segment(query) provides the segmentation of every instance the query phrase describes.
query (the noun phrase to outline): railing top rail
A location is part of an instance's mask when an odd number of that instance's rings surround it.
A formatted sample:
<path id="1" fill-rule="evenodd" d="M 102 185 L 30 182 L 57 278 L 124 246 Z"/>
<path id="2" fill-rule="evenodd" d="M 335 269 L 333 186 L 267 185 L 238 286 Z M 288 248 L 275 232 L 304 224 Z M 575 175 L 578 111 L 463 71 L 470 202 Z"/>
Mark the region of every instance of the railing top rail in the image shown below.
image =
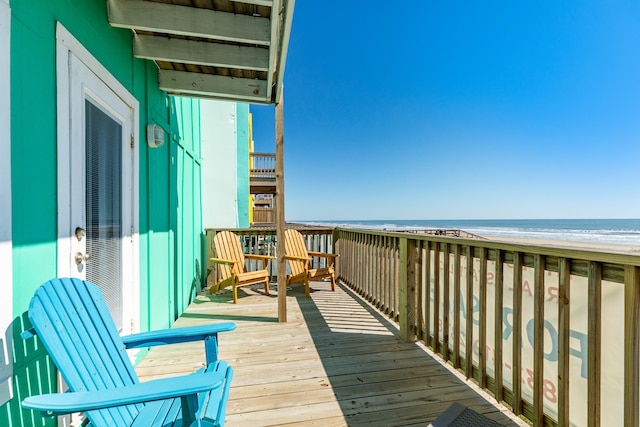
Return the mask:
<path id="1" fill-rule="evenodd" d="M 229 231 L 240 234 L 263 233 L 263 234 L 270 233 L 276 234 L 276 227 L 272 226 L 258 226 L 260 227 L 242 228 L 206 228 L 204 233 L 224 231 Z M 315 232 L 325 234 L 333 233 L 333 227 L 315 226 L 310 226 L 298 224 L 287 224 L 286 228 L 294 228 L 298 230 L 309 232 Z"/>
<path id="2" fill-rule="evenodd" d="M 490 249 L 498 249 L 509 252 L 516 252 L 539 255 L 608 263 L 640 266 L 640 254 L 634 254 L 622 251 L 607 251 L 592 249 L 585 249 L 559 245 L 538 245 L 530 243 L 520 243 L 501 241 L 497 239 L 488 240 L 459 237 L 449 237 L 427 234 L 408 233 L 401 231 L 393 231 L 353 228 L 336 227 L 336 231 L 352 232 L 391 237 L 403 237 L 418 240 L 444 243 Z"/>
<path id="3" fill-rule="evenodd" d="M 276 157 L 275 153 L 269 153 L 255 152 L 251 152 L 250 155 L 252 157 L 261 157 L 274 158 Z"/>

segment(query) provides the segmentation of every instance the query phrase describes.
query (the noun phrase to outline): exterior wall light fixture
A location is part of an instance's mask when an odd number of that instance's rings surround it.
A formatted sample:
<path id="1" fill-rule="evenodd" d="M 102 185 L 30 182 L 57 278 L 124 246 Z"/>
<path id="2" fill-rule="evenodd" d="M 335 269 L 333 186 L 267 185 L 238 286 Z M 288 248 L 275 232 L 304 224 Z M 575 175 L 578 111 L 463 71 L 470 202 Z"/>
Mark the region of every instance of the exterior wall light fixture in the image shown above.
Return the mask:
<path id="1" fill-rule="evenodd" d="M 164 144 L 165 131 L 162 127 L 156 124 L 147 124 L 147 143 L 150 148 L 158 148 Z"/>

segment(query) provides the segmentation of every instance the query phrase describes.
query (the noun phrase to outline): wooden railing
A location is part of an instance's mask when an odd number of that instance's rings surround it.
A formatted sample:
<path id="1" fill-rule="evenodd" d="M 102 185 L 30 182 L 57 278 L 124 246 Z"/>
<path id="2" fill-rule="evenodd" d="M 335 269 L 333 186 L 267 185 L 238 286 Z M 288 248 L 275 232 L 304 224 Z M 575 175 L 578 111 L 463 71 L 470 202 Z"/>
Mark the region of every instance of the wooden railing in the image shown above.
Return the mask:
<path id="1" fill-rule="evenodd" d="M 275 224 L 275 212 L 273 208 L 259 208 L 255 207 L 253 210 L 253 224 Z"/>
<path id="2" fill-rule="evenodd" d="M 250 155 L 251 159 L 250 178 L 275 178 L 275 161 L 276 157 L 274 153 L 255 153 L 253 151 Z"/>
<path id="3" fill-rule="evenodd" d="M 248 253 L 264 255 L 277 256 L 277 240 L 275 227 L 258 227 L 260 228 L 240 229 L 225 229 L 236 233 L 239 237 L 243 246 L 244 253 Z M 328 227 L 307 227 L 294 224 L 290 224 L 290 228 L 295 228 L 304 236 L 308 249 L 312 251 L 333 253 L 333 229 Z M 222 229 L 206 229 L 206 246 L 202 254 L 206 257 L 205 267 L 207 266 L 206 275 L 211 274 L 217 275 L 217 265 L 209 262 L 209 258 L 215 257 L 215 246 L 213 242 L 213 238 L 218 231 L 224 230 Z M 276 282 L 277 278 L 277 262 L 274 261 L 269 263 L 269 269 L 271 280 Z M 326 267 L 326 259 L 315 257 L 312 261 L 312 267 L 317 268 Z M 247 261 L 247 268 L 252 269 L 256 266 L 249 264 L 253 261 Z"/>
<path id="4" fill-rule="evenodd" d="M 337 229 L 334 235 L 339 279 L 399 323 L 401 336 L 406 341 L 420 340 L 518 415 L 523 415 L 535 425 L 639 426 L 640 391 L 640 256 L 629 253 L 610 253 L 418 234 Z"/>

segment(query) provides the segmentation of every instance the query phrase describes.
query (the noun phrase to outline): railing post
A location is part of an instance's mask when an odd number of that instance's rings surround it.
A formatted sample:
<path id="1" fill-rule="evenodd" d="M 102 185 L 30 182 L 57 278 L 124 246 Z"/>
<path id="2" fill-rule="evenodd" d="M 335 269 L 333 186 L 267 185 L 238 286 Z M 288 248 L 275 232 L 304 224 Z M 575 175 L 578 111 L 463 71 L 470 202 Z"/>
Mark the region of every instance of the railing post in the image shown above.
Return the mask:
<path id="1" fill-rule="evenodd" d="M 404 237 L 400 239 L 399 255 L 400 259 L 399 284 L 400 293 L 399 298 L 399 313 L 400 337 L 403 341 L 408 342 L 415 341 L 416 337 L 415 325 L 416 301 L 416 285 L 415 281 L 416 275 L 415 267 L 416 261 L 416 244 L 415 240 Z"/>
<path id="2" fill-rule="evenodd" d="M 569 420 L 569 392 L 570 364 L 569 360 L 570 352 L 570 287 L 571 283 L 570 268 L 570 260 L 562 256 L 559 260 L 559 284 L 558 307 L 558 380 L 558 427 L 568 427 L 570 423 Z"/>
<path id="3" fill-rule="evenodd" d="M 487 388 L 487 357 L 486 353 L 487 339 L 487 248 L 480 248 L 480 255 L 479 259 L 480 263 L 479 270 L 479 333 L 478 341 L 479 343 L 479 377 L 478 381 L 480 386 L 484 389 Z"/>
<path id="4" fill-rule="evenodd" d="M 500 249 L 496 249 L 495 254 L 495 294 L 494 307 L 495 311 L 494 332 L 495 342 L 494 359 L 495 385 L 494 394 L 499 403 L 504 400 L 503 377 L 503 317 L 504 295 L 504 252 Z"/>
<path id="5" fill-rule="evenodd" d="M 433 333 L 433 352 L 438 353 L 440 349 L 440 332 L 439 330 L 441 317 L 440 312 L 440 289 L 441 285 L 440 276 L 440 242 L 435 241 L 433 246 L 434 248 L 433 263 L 434 267 L 433 274 L 434 283 L 433 302 L 433 320 L 434 324 Z"/>
<path id="6" fill-rule="evenodd" d="M 587 357 L 588 369 L 587 401 L 588 427 L 599 427 L 601 422 L 601 325 L 602 307 L 601 309 L 602 295 L 602 263 L 591 261 L 588 268 L 588 353 Z"/>
<path id="7" fill-rule="evenodd" d="M 450 360 L 449 346 L 450 342 L 449 329 L 450 294 L 450 245 L 444 242 L 443 259 L 443 304 L 442 320 L 443 330 L 442 336 L 443 338 L 442 354 L 446 362 Z M 458 339 L 458 337 L 454 337 L 454 341 Z M 457 310 L 460 307 L 456 307 Z"/>
<path id="8" fill-rule="evenodd" d="M 625 332 L 624 347 L 624 415 L 624 427 L 635 427 L 639 425 L 640 421 L 640 416 L 638 404 L 640 397 L 640 387 L 639 380 L 640 370 L 638 362 L 640 359 L 640 330 L 638 326 L 640 323 L 640 268 L 635 266 L 625 266 L 625 323 L 624 328 Z"/>
<path id="9" fill-rule="evenodd" d="M 545 290 L 544 286 L 545 268 L 545 258 L 539 254 L 534 255 L 534 338 L 533 367 L 534 387 L 533 402 L 534 406 L 533 421 L 534 426 L 544 426 L 543 388 L 544 362 L 544 312 Z"/>
<path id="10" fill-rule="evenodd" d="M 461 253 L 462 249 L 460 244 L 456 244 L 454 247 L 454 300 L 453 304 L 454 308 L 453 329 L 453 366 L 457 369 L 461 367 L 460 358 L 460 345 L 461 317 L 460 312 L 461 290 Z"/>
<path id="11" fill-rule="evenodd" d="M 424 317 L 424 338 L 423 338 L 425 345 L 430 346 L 435 350 L 435 345 L 431 336 L 432 315 L 431 304 L 431 283 L 433 276 L 431 268 L 432 261 L 431 248 L 434 243 L 428 240 L 425 243 L 425 255 L 423 259 L 425 275 L 423 279 L 425 288 L 424 301 L 425 310 Z M 419 303 L 423 304 L 422 299 Z M 437 325 L 437 320 L 435 324 Z"/>
<path id="12" fill-rule="evenodd" d="M 513 314 L 512 323 L 514 332 L 512 342 L 512 381 L 513 395 L 512 410 L 515 415 L 522 415 L 522 394 L 521 373 L 522 321 L 522 261 L 523 255 L 519 252 L 513 252 Z"/>
<path id="13" fill-rule="evenodd" d="M 332 253 L 335 254 L 339 255 L 340 253 L 338 245 L 340 233 L 339 232 L 336 228 L 333 228 L 332 233 Z M 336 257 L 334 263 L 334 269 L 335 269 L 334 273 L 335 277 L 339 277 L 340 275 L 340 269 L 339 267 L 340 261 L 339 257 Z"/>
<path id="14" fill-rule="evenodd" d="M 472 300 L 473 302 L 474 289 L 473 285 L 474 273 L 474 246 L 468 246 L 467 251 L 466 266 L 467 264 L 466 277 L 466 314 L 465 337 L 465 357 L 466 361 L 465 368 L 465 374 L 467 379 L 473 378 L 473 323 L 474 317 Z"/>

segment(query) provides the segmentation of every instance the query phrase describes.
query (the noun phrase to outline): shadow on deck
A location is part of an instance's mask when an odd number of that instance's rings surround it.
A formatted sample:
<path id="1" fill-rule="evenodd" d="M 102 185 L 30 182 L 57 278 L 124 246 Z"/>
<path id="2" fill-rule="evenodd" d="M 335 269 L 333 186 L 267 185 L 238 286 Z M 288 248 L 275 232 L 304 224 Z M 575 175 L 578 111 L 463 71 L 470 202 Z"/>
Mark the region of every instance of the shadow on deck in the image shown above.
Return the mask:
<path id="1" fill-rule="evenodd" d="M 294 286 L 288 294 L 288 323 L 277 323 L 277 298 L 275 290 L 269 297 L 249 289 L 239 292 L 240 304 L 231 303 L 230 292 L 212 296 L 200 295 L 175 325 L 181 326 L 231 320 L 237 323 L 238 329 L 220 336 L 220 357 L 228 361 L 235 369 L 227 412 L 227 426 L 303 426 L 307 425 L 338 426 L 425 426 L 454 402 L 458 402 L 506 426 L 526 426 L 471 383 L 464 381 L 458 373 L 443 365 L 419 343 L 405 343 L 399 340 L 397 326 L 342 285 L 334 294 L 327 283 L 314 283 L 312 298 L 305 298 L 303 286 Z M 201 367 L 205 357 L 201 343 L 153 349 L 136 369 L 143 380 L 189 372 Z"/>

